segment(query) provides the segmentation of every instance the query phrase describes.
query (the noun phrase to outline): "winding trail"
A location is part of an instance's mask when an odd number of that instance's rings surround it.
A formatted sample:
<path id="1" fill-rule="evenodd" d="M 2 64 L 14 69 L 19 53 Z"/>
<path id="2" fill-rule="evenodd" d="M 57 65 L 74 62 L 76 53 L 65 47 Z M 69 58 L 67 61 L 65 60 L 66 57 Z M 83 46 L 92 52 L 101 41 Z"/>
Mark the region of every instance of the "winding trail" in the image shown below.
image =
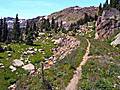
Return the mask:
<path id="1" fill-rule="evenodd" d="M 72 79 L 71 79 L 69 84 L 68 85 L 65 90 L 77 90 L 77 86 L 80 79 L 81 79 L 82 71 L 82 66 L 85 65 L 89 57 L 88 55 L 90 51 L 90 48 L 91 44 L 89 40 L 87 39 L 86 39 L 88 43 L 88 44 L 85 55 L 84 54 L 83 59 L 79 66 L 75 72 L 75 74 L 74 74 Z"/>

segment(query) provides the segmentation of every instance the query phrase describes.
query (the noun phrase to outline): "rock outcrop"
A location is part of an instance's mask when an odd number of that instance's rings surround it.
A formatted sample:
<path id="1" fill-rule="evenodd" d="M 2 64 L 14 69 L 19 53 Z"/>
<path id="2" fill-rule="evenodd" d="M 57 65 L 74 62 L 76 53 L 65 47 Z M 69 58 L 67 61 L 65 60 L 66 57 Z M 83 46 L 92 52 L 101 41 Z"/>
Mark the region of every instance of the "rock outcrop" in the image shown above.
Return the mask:
<path id="1" fill-rule="evenodd" d="M 98 17 L 98 19 L 96 23 L 96 30 L 95 39 L 105 39 L 110 37 L 114 32 L 114 31 L 119 29 L 120 27 L 120 11 L 116 10 L 118 9 L 112 8 L 111 9 L 103 11 L 102 16 Z"/>
<path id="2" fill-rule="evenodd" d="M 112 47 L 113 46 L 116 46 L 120 44 L 120 33 L 116 36 L 115 36 L 114 40 L 115 38 L 115 40 L 111 42 Z"/>

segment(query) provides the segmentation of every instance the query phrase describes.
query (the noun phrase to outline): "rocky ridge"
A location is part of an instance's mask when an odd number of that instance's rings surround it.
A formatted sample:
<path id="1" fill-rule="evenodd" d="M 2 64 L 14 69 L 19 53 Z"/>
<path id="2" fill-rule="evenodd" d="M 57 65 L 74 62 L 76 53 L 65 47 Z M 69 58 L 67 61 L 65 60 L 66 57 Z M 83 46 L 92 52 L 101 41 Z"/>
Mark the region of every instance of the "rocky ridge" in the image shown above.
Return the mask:
<path id="1" fill-rule="evenodd" d="M 118 9 L 112 8 L 109 10 L 107 10 L 103 11 L 102 16 L 98 17 L 98 19 L 96 23 L 96 30 L 95 39 L 105 39 L 109 38 L 113 33 L 114 35 L 115 30 L 118 30 L 120 27 L 120 11 L 116 10 Z"/>

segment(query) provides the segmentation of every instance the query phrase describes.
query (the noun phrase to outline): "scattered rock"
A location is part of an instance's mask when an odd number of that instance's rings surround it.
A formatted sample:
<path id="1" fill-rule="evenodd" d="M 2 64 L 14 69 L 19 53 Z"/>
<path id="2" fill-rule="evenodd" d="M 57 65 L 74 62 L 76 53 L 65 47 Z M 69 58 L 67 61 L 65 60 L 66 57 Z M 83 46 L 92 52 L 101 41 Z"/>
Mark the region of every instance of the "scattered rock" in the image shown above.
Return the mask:
<path id="1" fill-rule="evenodd" d="M 16 71 L 16 67 L 15 67 L 11 65 L 11 66 L 8 67 L 10 68 L 12 72 Z"/>
<path id="2" fill-rule="evenodd" d="M 44 52 L 44 50 L 42 49 L 38 49 L 39 52 Z"/>
<path id="3" fill-rule="evenodd" d="M 118 76 L 118 79 L 120 79 L 120 76 Z"/>
<path id="4" fill-rule="evenodd" d="M 0 63 L 0 68 L 4 68 L 5 66 L 4 67 L 3 63 Z"/>
<path id="5" fill-rule="evenodd" d="M 28 53 L 27 52 L 23 52 L 23 55 L 28 55 Z"/>
<path id="6" fill-rule="evenodd" d="M 8 57 L 11 57 L 12 55 L 13 54 L 8 54 Z"/>
<path id="7" fill-rule="evenodd" d="M 34 65 L 30 63 L 31 64 L 24 65 L 22 68 L 30 72 L 30 71 L 35 70 L 35 66 Z"/>
<path id="8" fill-rule="evenodd" d="M 12 65 L 16 67 L 20 67 L 25 64 L 20 60 L 16 59 L 17 60 L 14 60 L 12 64 L 14 64 Z"/>
<path id="9" fill-rule="evenodd" d="M 53 54 L 53 56 L 49 57 L 51 58 L 46 59 L 45 63 L 45 67 L 44 68 L 46 69 L 53 65 L 56 61 L 58 59 L 63 59 L 67 54 L 71 53 L 71 51 L 75 49 L 79 46 L 80 42 L 75 38 L 71 36 L 67 36 L 63 38 L 60 38 L 56 40 L 53 39 L 53 42 L 54 40 L 55 44 L 58 44 L 58 47 L 57 48 L 53 48 L 52 50 Z"/>
<path id="10" fill-rule="evenodd" d="M 34 49 L 35 52 L 37 52 L 37 49 Z"/>
<path id="11" fill-rule="evenodd" d="M 36 54 L 36 52 L 34 51 L 29 51 L 28 49 L 27 53 L 30 54 Z"/>
<path id="12" fill-rule="evenodd" d="M 10 85 L 8 88 L 8 90 L 16 90 L 16 84 L 12 84 L 14 85 Z"/>

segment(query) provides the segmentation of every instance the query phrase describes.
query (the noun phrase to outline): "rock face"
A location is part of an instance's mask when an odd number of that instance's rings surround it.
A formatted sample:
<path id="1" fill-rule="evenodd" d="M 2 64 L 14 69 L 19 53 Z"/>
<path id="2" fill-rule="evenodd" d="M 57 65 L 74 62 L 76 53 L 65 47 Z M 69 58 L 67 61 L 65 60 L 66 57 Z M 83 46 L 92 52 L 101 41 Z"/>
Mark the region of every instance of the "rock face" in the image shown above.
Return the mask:
<path id="1" fill-rule="evenodd" d="M 109 10 L 107 10 L 103 11 L 102 16 L 98 17 L 98 19 L 96 23 L 96 30 L 95 39 L 105 39 L 110 37 L 114 32 L 114 31 L 119 29 L 120 27 L 120 11 L 116 10 L 118 9 L 112 8 Z"/>
<path id="2" fill-rule="evenodd" d="M 112 47 L 113 46 L 116 46 L 120 44 L 120 32 L 115 38 L 115 40 L 111 42 Z"/>

